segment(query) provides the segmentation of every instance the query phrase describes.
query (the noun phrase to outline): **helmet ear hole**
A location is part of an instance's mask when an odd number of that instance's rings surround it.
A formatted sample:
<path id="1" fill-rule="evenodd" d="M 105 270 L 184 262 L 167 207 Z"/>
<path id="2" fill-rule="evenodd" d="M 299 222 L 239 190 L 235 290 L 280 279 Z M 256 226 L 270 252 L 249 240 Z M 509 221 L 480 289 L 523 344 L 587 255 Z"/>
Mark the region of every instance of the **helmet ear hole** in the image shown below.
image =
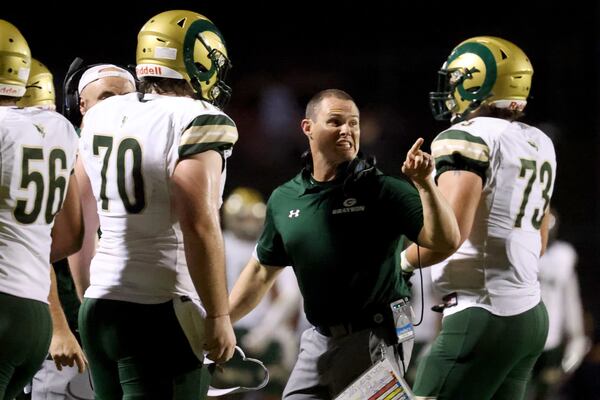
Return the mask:
<path id="1" fill-rule="evenodd" d="M 196 62 L 194 63 L 196 67 L 200 72 L 205 73 L 209 71 L 204 65 L 198 62 Z"/>

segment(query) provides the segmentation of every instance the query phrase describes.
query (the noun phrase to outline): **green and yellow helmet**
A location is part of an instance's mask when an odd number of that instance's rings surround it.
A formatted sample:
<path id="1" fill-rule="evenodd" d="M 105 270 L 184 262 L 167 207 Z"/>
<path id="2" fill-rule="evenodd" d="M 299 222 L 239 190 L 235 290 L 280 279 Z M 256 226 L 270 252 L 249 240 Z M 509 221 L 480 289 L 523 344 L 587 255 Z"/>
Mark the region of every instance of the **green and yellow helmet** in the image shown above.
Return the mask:
<path id="1" fill-rule="evenodd" d="M 530 90 L 533 72 L 533 68 L 526 54 L 514 44 L 501 38 L 488 36 L 481 36 L 468 39 L 459 44 L 451 53 L 439 72 L 438 91 L 430 93 L 432 112 L 437 120 L 450 119 L 455 122 L 465 119 L 468 114 L 485 104 L 500 108 L 522 111 L 525 107 Z"/>
<path id="2" fill-rule="evenodd" d="M 233 232 L 238 237 L 248 240 L 257 240 L 262 230 L 266 214 L 266 206 L 262 195 L 257 190 L 246 187 L 238 187 L 232 191 L 224 203 L 223 208 L 224 222 L 225 228 Z"/>
<path id="3" fill-rule="evenodd" d="M 31 60 L 31 70 L 25 93 L 21 99 L 16 103 L 20 107 L 30 107 L 34 106 L 51 107 L 55 107 L 55 91 L 52 73 L 48 69 L 44 64 L 33 58 Z"/>
<path id="4" fill-rule="evenodd" d="M 136 58 L 137 62 L 136 71 L 138 78 L 149 77 L 159 77 L 177 79 L 185 79 L 192 87 L 199 97 L 221 108 L 226 104 L 231 95 L 231 89 L 225 82 L 227 73 L 231 66 L 224 39 L 218 29 L 209 19 L 202 15 L 191 11 L 179 10 L 174 10 L 161 13 L 150 19 L 141 29 L 138 35 L 138 41 Z"/>
<path id="5" fill-rule="evenodd" d="M 17 28 L 7 21 L 0 19 L 0 96 L 21 97 L 25 94 L 31 63 L 31 55 L 28 44 L 23 36 Z"/>

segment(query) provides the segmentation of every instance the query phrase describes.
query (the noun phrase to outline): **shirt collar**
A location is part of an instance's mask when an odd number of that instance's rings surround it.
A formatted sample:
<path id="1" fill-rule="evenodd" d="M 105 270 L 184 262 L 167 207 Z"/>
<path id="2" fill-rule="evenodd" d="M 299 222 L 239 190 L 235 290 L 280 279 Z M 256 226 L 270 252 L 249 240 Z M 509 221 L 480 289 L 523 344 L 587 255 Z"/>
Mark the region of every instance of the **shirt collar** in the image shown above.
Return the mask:
<path id="1" fill-rule="evenodd" d="M 324 182 L 320 182 L 315 180 L 312 175 L 311 171 L 307 166 L 300 172 L 300 181 L 299 196 L 302 196 L 306 194 L 317 193 L 327 189 L 331 188 L 340 184 L 344 182 L 345 173 L 339 173 L 344 170 L 338 167 L 338 172 L 333 180 Z"/>

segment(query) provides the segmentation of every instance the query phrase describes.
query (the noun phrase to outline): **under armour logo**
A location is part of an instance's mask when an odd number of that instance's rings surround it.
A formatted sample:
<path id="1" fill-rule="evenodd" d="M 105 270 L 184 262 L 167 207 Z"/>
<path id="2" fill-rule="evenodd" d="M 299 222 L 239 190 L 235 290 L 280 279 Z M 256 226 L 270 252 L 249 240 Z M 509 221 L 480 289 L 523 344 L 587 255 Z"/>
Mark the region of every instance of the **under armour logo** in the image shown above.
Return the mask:
<path id="1" fill-rule="evenodd" d="M 289 218 L 298 218 L 300 213 L 300 210 L 298 209 L 294 210 L 290 210 L 289 213 Z"/>

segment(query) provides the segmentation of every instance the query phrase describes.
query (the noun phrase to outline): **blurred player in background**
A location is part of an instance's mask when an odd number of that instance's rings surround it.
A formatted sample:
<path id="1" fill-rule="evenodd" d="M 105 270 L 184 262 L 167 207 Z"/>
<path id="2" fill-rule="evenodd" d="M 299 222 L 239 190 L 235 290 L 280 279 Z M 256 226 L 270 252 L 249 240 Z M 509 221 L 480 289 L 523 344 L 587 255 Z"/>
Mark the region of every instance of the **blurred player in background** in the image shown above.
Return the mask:
<path id="1" fill-rule="evenodd" d="M 540 260 L 540 281 L 542 293 L 542 298 L 548 310 L 549 320 L 549 330 L 544 350 L 534 367 L 531 385 L 532 396 L 537 400 L 548 400 L 555 399 L 562 383 L 579 367 L 591 345 L 590 339 L 585 335 L 584 322 L 584 312 L 581 301 L 576 268 L 577 262 L 577 253 L 575 249 L 570 243 L 558 239 L 558 232 L 560 219 L 556 210 L 551 210 L 549 226 L 549 242 L 547 250 Z"/>
<path id="2" fill-rule="evenodd" d="M 238 339 L 247 355 L 262 360 L 269 370 L 270 380 L 267 387 L 257 392 L 241 394 L 236 398 L 257 399 L 279 399 L 297 355 L 299 338 L 296 327 L 305 323 L 302 310 L 302 300 L 292 268 L 286 268 L 277 279 L 268 294 L 253 311 L 236 323 L 234 327 Z M 225 201 L 223 208 L 224 238 L 228 284 L 230 291 L 251 256 L 262 231 L 266 212 L 266 207 L 263 197 L 257 190 L 246 187 L 238 187 L 232 191 Z M 246 386 L 252 386 L 262 376 L 252 376 L 252 369 L 241 370 L 236 378 L 236 383 Z"/>

